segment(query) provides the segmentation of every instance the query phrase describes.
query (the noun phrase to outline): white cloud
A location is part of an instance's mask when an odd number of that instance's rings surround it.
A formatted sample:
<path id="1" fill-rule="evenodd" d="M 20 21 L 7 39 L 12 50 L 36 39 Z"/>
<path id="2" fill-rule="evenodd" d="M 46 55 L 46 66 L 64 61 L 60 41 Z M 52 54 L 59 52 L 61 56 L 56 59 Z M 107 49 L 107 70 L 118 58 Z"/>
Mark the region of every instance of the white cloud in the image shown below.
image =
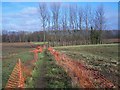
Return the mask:
<path id="1" fill-rule="evenodd" d="M 8 30 L 18 30 L 20 28 L 17 24 L 11 23 L 7 23 L 9 24 L 3 24 L 3 29 L 7 30 L 5 29 L 8 28 L 10 28 Z"/>
<path id="2" fill-rule="evenodd" d="M 33 25 L 39 23 L 40 25 L 40 19 L 38 18 L 32 18 L 25 21 L 26 26 L 27 25 Z"/>
<path id="3" fill-rule="evenodd" d="M 24 8 L 18 12 L 14 13 L 10 13 L 8 14 L 4 13 L 2 19 L 3 17 L 2 21 L 3 25 L 3 29 L 12 30 L 21 31 L 19 30 L 30 31 L 35 31 L 40 30 L 40 24 L 41 26 L 39 16 L 37 9 L 38 10 L 36 7 L 27 7 L 25 8 Z"/>
<path id="4" fill-rule="evenodd" d="M 8 14 L 4 13 L 3 12 L 3 17 L 17 18 L 26 18 L 32 15 L 34 16 L 38 16 L 39 15 L 38 10 L 38 8 L 36 7 L 28 7 L 24 8 L 18 12 L 14 13 L 6 13 Z"/>
<path id="5" fill-rule="evenodd" d="M 38 14 L 38 8 L 34 7 L 29 7 L 22 9 L 20 12 L 21 14 L 25 14 L 29 15 L 34 14 Z"/>

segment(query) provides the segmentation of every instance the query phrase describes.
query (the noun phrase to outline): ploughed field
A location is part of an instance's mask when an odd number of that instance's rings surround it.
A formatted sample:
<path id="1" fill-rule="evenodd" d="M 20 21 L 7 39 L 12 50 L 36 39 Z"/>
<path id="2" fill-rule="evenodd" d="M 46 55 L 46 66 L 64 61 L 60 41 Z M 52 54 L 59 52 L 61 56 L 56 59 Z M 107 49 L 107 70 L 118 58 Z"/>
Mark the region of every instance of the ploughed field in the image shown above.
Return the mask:
<path id="1" fill-rule="evenodd" d="M 118 44 L 103 44 L 101 45 L 85 45 L 69 46 L 64 46 L 54 47 L 54 49 L 60 51 L 62 53 L 64 53 L 70 57 L 74 60 L 80 61 L 84 62 L 87 66 L 95 69 L 100 71 L 107 79 L 120 86 L 119 82 L 118 84 L 118 79 L 120 76 L 120 72 L 118 72 L 118 66 L 120 59 L 119 61 L 118 55 L 119 51 L 118 50 Z"/>

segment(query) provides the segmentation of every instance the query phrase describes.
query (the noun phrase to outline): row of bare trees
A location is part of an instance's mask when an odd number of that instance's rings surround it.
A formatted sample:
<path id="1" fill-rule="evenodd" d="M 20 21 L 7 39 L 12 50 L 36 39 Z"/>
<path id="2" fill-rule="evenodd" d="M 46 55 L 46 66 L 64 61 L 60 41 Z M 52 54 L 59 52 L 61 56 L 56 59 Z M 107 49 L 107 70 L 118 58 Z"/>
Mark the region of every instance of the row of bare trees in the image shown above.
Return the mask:
<path id="1" fill-rule="evenodd" d="M 49 30 L 53 29 L 51 30 L 61 30 L 59 29 L 65 30 L 69 30 L 67 29 L 74 30 L 84 30 L 82 29 L 88 30 L 92 27 L 97 30 L 101 30 L 105 29 L 105 13 L 104 8 L 102 4 L 96 8 L 92 9 L 92 7 L 88 5 L 87 5 L 84 7 L 83 7 L 78 4 L 70 4 L 66 6 L 66 4 L 58 3 L 49 3 L 49 4 L 44 2 L 39 4 L 39 10 L 38 10 L 40 14 L 40 18 L 42 23 L 43 30 L 47 29 Z"/>
<path id="2" fill-rule="evenodd" d="M 38 10 L 41 22 L 42 23 L 40 27 L 42 27 L 40 31 L 34 32 L 33 33 L 19 32 L 5 33 L 3 35 L 3 41 L 6 42 L 24 42 L 29 41 L 27 42 L 34 41 L 38 41 L 47 42 L 51 45 L 53 46 L 58 45 L 66 45 L 91 44 L 103 43 L 103 39 L 116 38 L 117 38 L 118 35 L 117 34 L 118 31 L 112 31 L 106 30 L 105 32 L 106 26 L 106 20 L 104 8 L 102 4 L 99 6 L 95 8 L 93 8 L 89 5 L 87 5 L 84 7 L 80 6 L 80 4 L 74 3 L 40 3 L 39 6 Z M 109 36 L 108 34 L 109 32 Z"/>
<path id="3" fill-rule="evenodd" d="M 105 19 L 104 8 L 102 4 L 96 8 L 94 9 L 92 9 L 92 7 L 88 5 L 84 6 L 86 7 L 81 7 L 79 4 L 75 3 L 68 4 L 64 3 L 40 3 L 39 5 L 39 9 L 40 17 L 42 25 L 42 29 L 44 32 L 44 42 L 46 41 L 45 36 L 46 38 L 45 32 L 48 31 L 55 31 L 51 33 L 54 33 L 54 41 L 53 39 L 49 41 L 52 41 L 56 43 L 64 40 L 62 40 L 63 35 L 65 37 L 68 37 L 63 33 L 62 37 L 60 33 L 59 35 L 59 30 L 64 30 L 62 31 L 69 30 L 85 30 L 86 32 L 84 37 L 86 41 L 85 42 L 89 43 L 90 35 L 90 32 L 87 31 L 92 29 L 91 28 L 94 30 L 99 30 L 99 34 L 97 38 L 99 38 L 100 41 L 99 42 L 100 44 L 101 38 L 102 29 L 103 31 L 105 28 Z M 75 33 L 73 33 L 72 36 L 73 39 L 75 37 Z M 91 34 L 95 34 L 96 33 L 91 33 Z M 59 38 L 59 39 L 56 38 L 60 37 Z M 80 39 L 79 37 L 78 39 Z M 91 40 L 93 40 L 92 38 Z"/>
<path id="4" fill-rule="evenodd" d="M 98 30 L 95 31 L 97 32 L 93 32 L 92 30 L 89 30 L 88 33 L 91 35 L 89 36 L 91 36 L 89 40 L 86 43 L 86 37 L 85 39 L 86 31 L 87 30 L 66 30 L 62 31 L 64 30 L 59 30 L 58 32 L 59 34 L 60 35 L 56 37 L 57 42 L 55 42 L 55 36 L 54 32 L 56 31 L 46 31 L 46 41 L 50 43 L 48 44 L 53 46 L 58 45 L 75 45 L 84 44 L 93 43 L 91 42 L 96 43 L 96 41 L 100 40 L 99 39 L 95 39 L 99 34 Z M 21 31 L 19 32 L 7 32 L 5 29 L 2 34 L 2 41 L 5 42 L 43 42 L 44 40 L 44 32 L 42 31 L 37 31 L 32 33 L 28 32 Z M 119 31 L 120 30 L 103 30 L 102 33 L 102 37 L 103 43 L 108 43 L 109 39 L 113 39 L 120 38 Z M 92 32 L 91 31 L 95 34 L 91 34 L 93 35 L 90 34 Z M 93 39 L 93 41 L 90 40 Z M 73 36 L 74 33 L 74 38 Z"/>

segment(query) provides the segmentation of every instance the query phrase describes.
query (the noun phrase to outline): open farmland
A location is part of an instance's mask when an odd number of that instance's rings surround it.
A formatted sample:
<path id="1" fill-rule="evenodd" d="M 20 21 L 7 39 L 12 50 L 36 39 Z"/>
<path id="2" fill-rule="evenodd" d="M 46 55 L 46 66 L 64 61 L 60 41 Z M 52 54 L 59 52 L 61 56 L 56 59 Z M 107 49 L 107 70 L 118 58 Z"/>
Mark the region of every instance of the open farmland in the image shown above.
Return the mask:
<path id="1" fill-rule="evenodd" d="M 2 26 L 0 35 L 1 39 L 0 47 L 2 46 L 0 54 L 1 63 L 0 63 L 2 74 L 0 71 L 1 81 L 0 81 L 2 89 L 10 89 L 8 88 L 17 89 L 31 88 L 35 89 L 38 88 L 42 89 L 47 88 L 53 89 L 59 88 L 62 90 L 77 88 L 78 89 L 95 89 L 93 88 L 102 89 L 115 89 L 120 88 L 119 78 L 120 76 L 119 68 L 120 60 L 118 47 L 120 43 L 120 35 L 119 31 L 120 31 L 118 20 L 118 7 L 120 7 L 120 3 L 116 2 L 86 2 L 81 2 L 77 0 L 79 2 L 74 2 L 75 0 L 65 2 L 62 1 L 58 2 L 54 1 L 46 2 L 27 2 L 23 3 L 19 2 L 6 2 L 2 1 L 2 10 L 1 14 L 2 20 Z M 114 18 L 114 20 L 110 19 Z"/>
<path id="2" fill-rule="evenodd" d="M 80 77 L 86 78 L 87 78 L 87 75 L 91 75 L 92 74 L 88 73 L 87 72 L 86 77 L 80 76 L 82 75 L 78 75 L 76 74 L 80 72 L 80 70 L 83 70 L 84 75 L 86 74 L 85 69 L 82 69 L 85 67 L 71 71 L 73 66 L 74 67 L 76 68 L 80 67 L 80 63 L 83 63 L 86 67 L 87 66 L 89 71 L 89 68 L 94 68 L 92 69 L 97 70 L 108 80 L 109 80 L 117 86 L 120 84 L 116 81 L 118 81 L 118 76 L 119 78 L 120 74 L 118 71 L 118 59 L 119 61 L 118 54 L 118 44 L 112 44 L 92 45 L 84 45 L 68 46 L 64 46 L 54 47 L 53 51 L 51 47 L 45 48 L 44 48 L 40 46 L 41 50 L 41 52 L 37 53 L 35 53 L 36 51 L 34 50 L 40 50 L 32 47 L 35 47 L 36 45 L 32 43 L 11 43 L 13 44 L 7 43 L 3 43 L 3 55 L 2 59 L 3 69 L 2 68 L 3 74 L 2 72 L 3 79 L 2 77 L 3 83 L 3 87 L 5 87 L 9 77 L 19 58 L 21 59 L 23 68 L 23 76 L 25 80 L 24 85 L 25 83 L 25 88 L 74 88 L 78 87 L 81 88 L 85 86 L 83 86 L 81 87 L 78 82 L 79 82 L 77 78 L 79 77 L 82 79 L 83 78 Z M 94 86 L 95 87 L 102 87 L 97 84 L 95 84 L 93 79 L 92 78 L 90 82 L 94 84 Z M 77 76 L 78 77 L 74 76 L 75 75 L 77 75 Z M 81 81 L 82 83 L 83 81 L 81 79 Z M 72 67 L 70 66 L 71 64 L 72 66 Z M 60 52 L 61 54 L 58 53 Z M 93 87 L 93 86 L 89 86 L 92 87 Z M 65 54 L 65 58 L 64 56 Z M 75 64 L 76 62 L 76 66 Z"/>
<path id="3" fill-rule="evenodd" d="M 32 50 L 30 42 L 29 44 L 27 43 L 2 43 L 2 83 L 3 81 L 2 85 L 4 88 L 6 84 L 10 74 L 11 74 L 12 71 L 15 65 L 19 58 L 21 59 L 22 63 L 27 63 L 27 61 L 29 61 L 33 59 L 33 57 L 32 53 L 28 52 L 31 50 Z"/>
<path id="4" fill-rule="evenodd" d="M 118 81 L 118 77 L 120 77 L 120 73 L 118 71 L 118 66 L 119 62 L 118 53 L 119 53 L 118 48 L 118 44 L 104 44 L 100 45 L 83 45 L 71 46 L 55 47 L 54 48 L 62 53 L 64 53 L 70 57 L 74 60 L 81 61 L 85 63 L 87 65 L 85 66 L 91 67 L 95 69 L 100 71 L 106 78 L 117 84 L 119 84 Z"/>
<path id="5" fill-rule="evenodd" d="M 38 61 L 35 63 L 34 64 L 35 58 L 33 52 L 29 52 L 32 51 L 36 48 L 33 48 L 33 47 L 37 46 L 30 43 L 3 43 L 2 46 L 3 46 L 2 51 L 3 51 L 2 62 L 2 87 L 4 88 L 7 84 L 7 82 L 12 74 L 11 74 L 14 69 L 15 66 L 18 61 L 19 57 L 21 59 L 22 65 L 22 70 L 25 81 L 24 84 L 25 84 L 25 88 L 46 88 L 44 87 L 51 88 L 66 88 L 71 87 L 71 83 L 70 78 L 67 74 L 61 67 L 57 66 L 54 60 L 50 54 L 48 53 L 44 53 L 47 51 L 38 54 Z M 14 85 L 14 82 L 13 83 Z"/>

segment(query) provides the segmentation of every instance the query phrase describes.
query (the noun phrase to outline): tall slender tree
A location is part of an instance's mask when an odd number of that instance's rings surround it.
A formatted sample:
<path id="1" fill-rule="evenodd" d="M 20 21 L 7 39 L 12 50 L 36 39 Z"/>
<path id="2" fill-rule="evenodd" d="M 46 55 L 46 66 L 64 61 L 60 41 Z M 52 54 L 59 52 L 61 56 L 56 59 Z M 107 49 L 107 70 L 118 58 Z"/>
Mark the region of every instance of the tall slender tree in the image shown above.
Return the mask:
<path id="1" fill-rule="evenodd" d="M 47 16 L 48 12 L 46 3 L 45 2 L 41 2 L 39 5 L 39 8 L 40 18 L 42 22 L 42 26 L 44 33 L 44 43 L 45 45 L 46 38 L 45 34 L 45 30 L 47 25 Z"/>
<path id="2" fill-rule="evenodd" d="M 105 16 L 103 5 L 102 5 L 98 6 L 98 7 L 96 11 L 95 20 L 94 24 L 95 22 L 95 28 L 98 30 L 103 30 L 105 27 L 105 18 L 104 14 Z"/>
<path id="3" fill-rule="evenodd" d="M 95 29 L 98 30 L 99 30 L 99 43 L 102 43 L 102 30 L 104 30 L 106 26 L 105 21 L 105 14 L 103 5 L 101 3 L 100 7 L 99 5 L 96 11 L 95 20 L 94 24 L 95 22 Z"/>
<path id="4" fill-rule="evenodd" d="M 82 30 L 83 18 L 83 11 L 82 7 L 79 7 L 78 13 L 78 17 L 79 21 L 78 20 L 79 25 L 79 29 Z"/>
<path id="5" fill-rule="evenodd" d="M 59 27 L 59 21 L 60 7 L 60 3 L 55 2 L 51 4 L 51 9 L 52 17 L 53 25 L 53 29 L 55 33 L 55 39 L 57 43 L 57 38 L 58 38 L 56 34 L 57 34 Z"/>
<path id="6" fill-rule="evenodd" d="M 52 18 L 53 18 L 54 30 L 58 30 L 59 17 L 60 9 L 60 3 L 52 3 L 51 6 Z"/>

